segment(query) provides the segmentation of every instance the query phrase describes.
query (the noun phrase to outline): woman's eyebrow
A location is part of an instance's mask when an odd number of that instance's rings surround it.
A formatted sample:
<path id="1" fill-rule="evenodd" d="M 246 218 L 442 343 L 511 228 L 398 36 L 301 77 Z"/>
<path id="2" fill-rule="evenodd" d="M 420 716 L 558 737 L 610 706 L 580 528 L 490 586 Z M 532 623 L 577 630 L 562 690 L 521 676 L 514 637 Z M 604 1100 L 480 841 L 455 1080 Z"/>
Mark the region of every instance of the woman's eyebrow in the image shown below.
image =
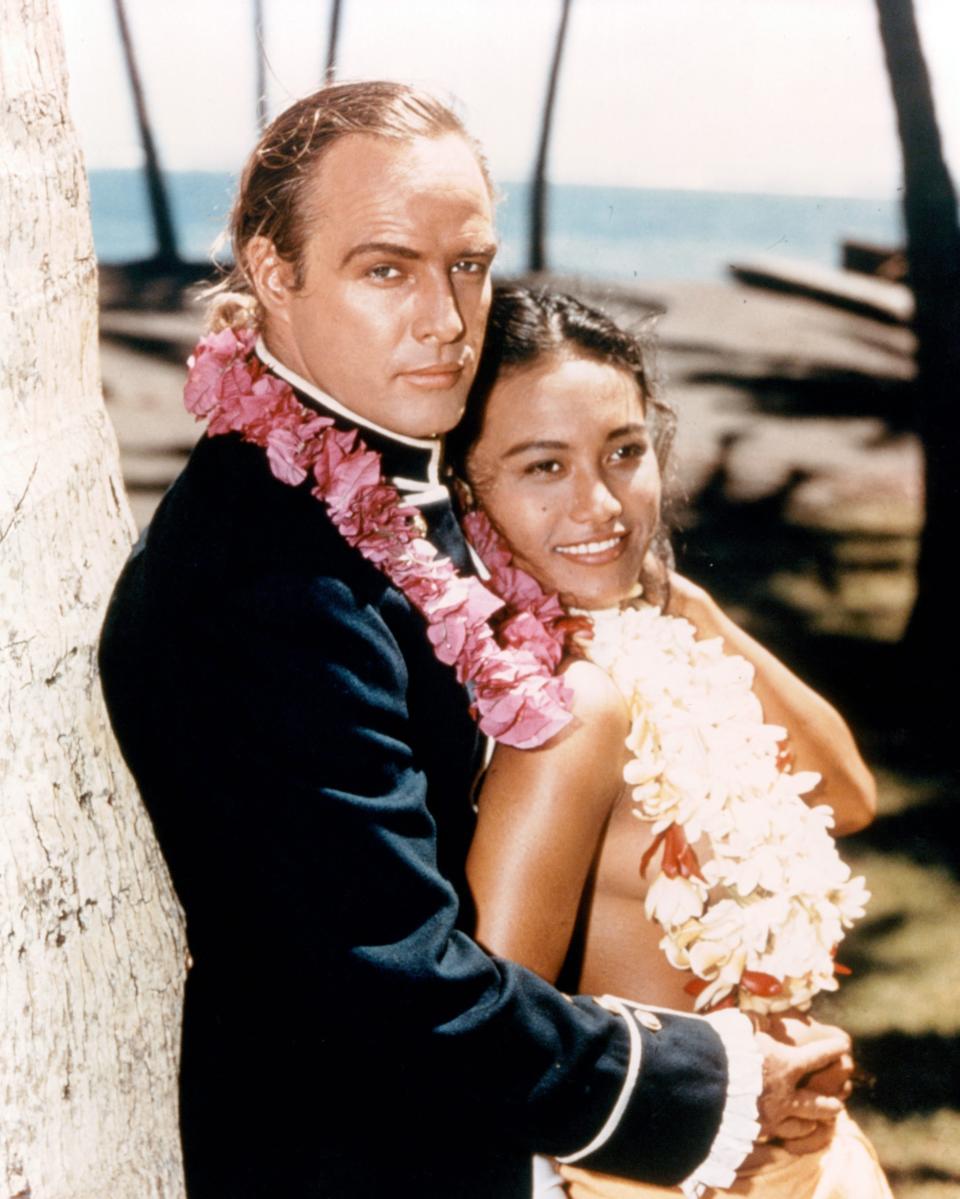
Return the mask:
<path id="1" fill-rule="evenodd" d="M 647 427 L 645 422 L 631 422 L 615 429 L 608 434 L 606 440 L 609 441 L 620 437 L 634 434 L 647 432 Z"/>
<path id="2" fill-rule="evenodd" d="M 504 458 L 512 457 L 533 449 L 540 450 L 562 450 L 569 449 L 569 443 L 553 440 L 532 440 L 520 443 L 510 448 L 504 455 Z"/>

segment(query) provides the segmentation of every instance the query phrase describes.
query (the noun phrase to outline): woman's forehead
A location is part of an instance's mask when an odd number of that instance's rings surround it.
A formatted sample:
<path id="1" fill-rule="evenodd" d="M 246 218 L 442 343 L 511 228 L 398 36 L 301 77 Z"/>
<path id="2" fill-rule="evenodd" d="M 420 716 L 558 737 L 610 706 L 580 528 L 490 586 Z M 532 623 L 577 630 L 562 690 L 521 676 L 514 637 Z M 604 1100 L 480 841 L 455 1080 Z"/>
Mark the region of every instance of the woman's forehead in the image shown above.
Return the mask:
<path id="1" fill-rule="evenodd" d="M 512 367 L 495 382 L 488 401 L 483 433 L 522 427 L 535 428 L 541 435 L 574 439 L 588 431 L 594 433 L 603 428 L 644 422 L 643 397 L 636 377 L 624 368 L 591 356 L 562 354 L 545 357 L 527 365 Z"/>

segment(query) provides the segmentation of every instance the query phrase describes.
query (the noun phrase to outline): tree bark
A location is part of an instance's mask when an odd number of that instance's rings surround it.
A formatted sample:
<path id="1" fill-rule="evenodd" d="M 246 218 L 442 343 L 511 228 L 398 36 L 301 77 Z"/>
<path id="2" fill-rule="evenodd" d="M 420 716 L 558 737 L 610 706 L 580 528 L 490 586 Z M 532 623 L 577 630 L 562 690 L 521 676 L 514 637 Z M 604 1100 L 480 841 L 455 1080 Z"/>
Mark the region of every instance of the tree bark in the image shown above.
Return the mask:
<path id="1" fill-rule="evenodd" d="M 84 171 L 65 103 L 65 71 L 59 22 L 50 0 L 0 0 L 0 439 L 0 700 L 6 715 L 0 726 L 0 1036 L 0 1194 L 38 1199 L 179 1199 L 183 1194 L 176 1102 L 176 1078 L 185 954 L 182 918 L 149 823 L 108 728 L 96 671 L 96 644 L 106 599 L 129 547 L 133 525 L 122 487 L 116 441 L 102 403 L 98 381 L 96 275 Z"/>
<path id="2" fill-rule="evenodd" d="M 960 673 L 960 654 L 955 637 L 956 607 L 953 579 L 957 533 L 960 523 L 960 474 L 956 469 L 960 448 L 960 407 L 956 399 L 960 367 L 960 229 L 956 194 L 943 153 L 931 88 L 912 0 L 877 0 L 879 23 L 896 112 L 903 160 L 904 210 L 910 283 L 914 291 L 917 346 L 917 423 L 925 454 L 926 514 L 917 573 L 917 599 L 903 646 L 918 678 L 924 678 L 923 695 L 910 696 L 911 708 L 925 726 L 933 714 L 952 722 L 953 703 L 945 703 Z"/>
<path id="3" fill-rule="evenodd" d="M 561 0 L 561 14 L 558 24 L 543 111 L 540 136 L 531 192 L 529 271 L 538 272 L 547 270 L 546 241 L 547 213 L 547 185 L 546 172 L 553 116 L 568 23 L 571 0 Z"/>

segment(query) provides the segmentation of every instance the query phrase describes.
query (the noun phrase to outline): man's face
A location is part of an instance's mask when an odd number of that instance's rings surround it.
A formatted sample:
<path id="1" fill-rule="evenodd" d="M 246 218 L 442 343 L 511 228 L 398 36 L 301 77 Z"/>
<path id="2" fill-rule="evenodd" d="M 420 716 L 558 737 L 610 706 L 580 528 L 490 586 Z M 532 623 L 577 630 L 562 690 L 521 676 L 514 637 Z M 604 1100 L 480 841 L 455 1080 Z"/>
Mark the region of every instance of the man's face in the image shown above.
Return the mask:
<path id="1" fill-rule="evenodd" d="M 477 365 L 491 298 L 490 265 L 496 248 L 491 198 L 474 152 L 462 137 L 452 134 L 400 143 L 365 135 L 350 135 L 337 142 L 322 159 L 307 192 L 308 235 L 304 254 L 303 287 L 294 289 L 290 264 L 280 264 L 281 289 L 268 288 L 266 337 L 270 350 L 286 365 L 359 415 L 395 432 L 420 437 L 446 432 L 459 421 Z"/>

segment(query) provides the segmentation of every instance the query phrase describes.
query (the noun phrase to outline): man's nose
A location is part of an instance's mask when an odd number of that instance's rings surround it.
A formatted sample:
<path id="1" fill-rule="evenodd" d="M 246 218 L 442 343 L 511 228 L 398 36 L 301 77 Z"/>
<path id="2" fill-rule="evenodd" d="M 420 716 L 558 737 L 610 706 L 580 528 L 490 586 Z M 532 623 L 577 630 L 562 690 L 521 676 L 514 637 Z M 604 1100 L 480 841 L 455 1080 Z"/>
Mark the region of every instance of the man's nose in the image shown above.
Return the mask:
<path id="1" fill-rule="evenodd" d="M 575 500 L 575 510 L 570 514 L 574 519 L 582 523 L 604 523 L 618 517 L 622 512 L 622 504 L 601 476 L 591 476 L 581 482 L 577 489 Z"/>
<path id="2" fill-rule="evenodd" d="M 442 279 L 425 281 L 419 299 L 412 333 L 418 341 L 427 342 L 434 341 L 440 344 L 447 344 L 458 341 L 466 330 L 452 281 L 446 276 Z"/>

